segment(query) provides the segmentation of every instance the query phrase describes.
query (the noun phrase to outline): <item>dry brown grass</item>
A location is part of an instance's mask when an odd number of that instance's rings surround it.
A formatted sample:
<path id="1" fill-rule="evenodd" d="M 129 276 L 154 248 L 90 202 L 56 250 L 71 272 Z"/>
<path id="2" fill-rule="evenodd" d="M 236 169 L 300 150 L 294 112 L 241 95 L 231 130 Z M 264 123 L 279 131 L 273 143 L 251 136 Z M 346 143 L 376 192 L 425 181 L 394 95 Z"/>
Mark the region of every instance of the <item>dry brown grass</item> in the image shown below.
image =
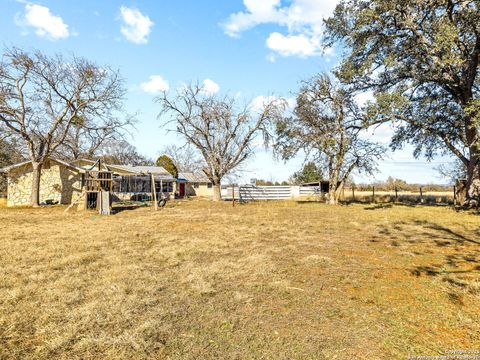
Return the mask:
<path id="1" fill-rule="evenodd" d="M 367 203 L 373 202 L 380 203 L 391 203 L 395 202 L 406 203 L 419 203 L 423 202 L 423 204 L 453 204 L 454 200 L 454 196 L 453 191 L 424 191 L 421 197 L 419 191 L 415 192 L 409 191 L 398 191 L 397 198 L 394 191 L 375 191 L 375 197 L 373 197 L 373 191 L 355 191 L 355 201 Z M 343 193 L 344 200 L 349 201 L 353 201 L 353 193 L 348 190 Z"/>
<path id="2" fill-rule="evenodd" d="M 188 200 L 154 213 L 146 207 L 104 218 L 92 213 L 63 214 L 63 207 L 35 209 L 0 209 L 0 358 L 62 359 L 115 358 L 222 359 L 399 359 L 411 354 L 436 355 L 453 348 L 471 348 L 480 343 L 480 245 L 480 217 L 471 213 L 458 213 L 448 208 L 368 205 L 333 207 L 317 203 L 276 202 L 247 204 L 232 208 L 230 204 Z"/>

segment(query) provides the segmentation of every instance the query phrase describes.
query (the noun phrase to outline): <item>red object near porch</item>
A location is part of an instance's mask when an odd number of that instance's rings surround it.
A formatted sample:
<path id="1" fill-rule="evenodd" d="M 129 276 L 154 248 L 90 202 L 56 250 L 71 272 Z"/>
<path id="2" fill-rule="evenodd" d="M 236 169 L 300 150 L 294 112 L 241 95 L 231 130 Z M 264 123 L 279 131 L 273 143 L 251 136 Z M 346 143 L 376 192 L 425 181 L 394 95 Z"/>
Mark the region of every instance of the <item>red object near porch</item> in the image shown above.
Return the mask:
<path id="1" fill-rule="evenodd" d="M 181 198 L 185 197 L 185 183 L 179 183 L 179 197 Z"/>

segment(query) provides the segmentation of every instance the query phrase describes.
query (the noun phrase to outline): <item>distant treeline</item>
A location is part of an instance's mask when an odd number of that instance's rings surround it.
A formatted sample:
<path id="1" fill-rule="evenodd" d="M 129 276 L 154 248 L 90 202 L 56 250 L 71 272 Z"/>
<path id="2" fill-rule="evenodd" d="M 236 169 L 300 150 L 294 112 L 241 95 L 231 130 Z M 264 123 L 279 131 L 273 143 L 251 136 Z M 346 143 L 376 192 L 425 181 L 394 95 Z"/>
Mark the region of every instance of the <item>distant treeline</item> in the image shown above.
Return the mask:
<path id="1" fill-rule="evenodd" d="M 405 180 L 397 179 L 390 177 L 386 181 L 382 182 L 378 182 L 369 184 L 356 184 L 350 183 L 348 187 L 350 188 L 354 185 L 355 190 L 362 191 L 372 191 L 374 187 L 376 191 L 395 191 L 396 188 L 398 192 L 399 191 L 419 192 L 421 187 L 423 192 L 434 192 L 451 191 L 453 187 L 452 185 L 438 184 L 408 184 Z"/>

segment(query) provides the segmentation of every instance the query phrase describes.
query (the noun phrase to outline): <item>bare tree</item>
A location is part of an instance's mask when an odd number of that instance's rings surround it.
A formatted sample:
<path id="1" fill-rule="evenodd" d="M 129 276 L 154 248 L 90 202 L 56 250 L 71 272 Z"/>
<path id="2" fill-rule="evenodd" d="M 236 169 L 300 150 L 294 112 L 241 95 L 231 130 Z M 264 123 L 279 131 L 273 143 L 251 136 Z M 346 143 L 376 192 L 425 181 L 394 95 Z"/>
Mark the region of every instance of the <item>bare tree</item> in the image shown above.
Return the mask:
<path id="1" fill-rule="evenodd" d="M 188 144 L 182 146 L 178 146 L 174 144 L 165 146 L 162 150 L 162 154 L 168 155 L 173 161 L 179 172 L 192 172 L 194 173 L 202 171 L 206 166 L 204 162 L 200 157 L 196 151 Z"/>
<path id="2" fill-rule="evenodd" d="M 277 140 L 274 148 L 285 160 L 291 158 L 301 151 L 305 152 L 306 158 L 311 158 L 328 171 L 329 185 L 329 204 L 337 204 L 341 191 L 349 177 L 354 170 L 370 174 L 376 170 L 376 160 L 381 158 L 385 152 L 384 148 L 361 137 L 363 119 L 361 110 L 355 102 L 353 94 L 330 79 L 328 75 L 323 74 L 303 83 L 297 97 L 297 104 L 292 117 L 284 119 L 277 123 Z"/>
<path id="3" fill-rule="evenodd" d="M 145 165 L 154 165 L 154 161 L 150 159 L 139 153 L 136 147 L 127 141 L 123 139 L 118 140 L 116 139 L 110 139 L 102 144 L 98 150 L 95 157 L 99 158 L 109 164 L 126 165 L 138 166 Z"/>
<path id="4" fill-rule="evenodd" d="M 56 152 L 60 158 L 67 160 L 85 158 L 90 159 L 98 156 L 103 146 L 108 145 L 107 143 L 117 142 L 121 142 L 125 139 L 128 132 L 128 128 L 132 127 L 135 122 L 135 116 L 128 116 L 123 119 L 116 117 L 112 117 L 100 124 L 90 119 L 84 119 L 79 123 L 73 123 L 64 141 L 59 147 Z"/>
<path id="5" fill-rule="evenodd" d="M 174 124 L 173 130 L 179 134 L 190 144 L 200 152 L 206 164 L 205 173 L 214 186 L 214 200 L 221 201 L 221 179 L 241 164 L 254 153 L 253 142 L 258 134 L 262 134 L 265 142 L 271 137 L 268 128 L 270 123 L 279 119 L 283 114 L 285 105 L 283 100 L 273 99 L 265 103 L 261 111 L 257 114 L 247 106 L 240 108 L 235 99 L 227 96 L 221 97 L 206 94 L 202 87 L 197 84 L 184 87 L 176 92 L 176 96 L 170 97 L 166 92 L 155 100 L 163 107 L 161 114 L 170 115 L 163 125 Z"/>
<path id="6" fill-rule="evenodd" d="M 32 206 L 38 206 L 39 198 L 41 170 L 45 160 L 55 152 L 65 141 L 73 126 L 82 127 L 86 123 L 97 128 L 101 128 L 110 122 L 117 112 L 121 110 L 123 97 L 125 92 L 119 73 L 108 68 L 101 67 L 85 59 L 74 57 L 65 60 L 61 55 L 47 56 L 39 52 L 31 54 L 15 48 L 5 50 L 0 63 L 0 122 L 10 132 L 21 138 L 27 147 L 29 158 L 32 162 L 33 174 L 31 201 Z"/>
<path id="7" fill-rule="evenodd" d="M 436 169 L 439 174 L 443 179 L 448 179 L 451 184 L 455 184 L 457 180 L 463 179 L 467 179 L 468 174 L 467 172 L 467 168 L 463 162 L 457 158 L 452 161 L 448 163 L 444 163 L 438 166 Z"/>

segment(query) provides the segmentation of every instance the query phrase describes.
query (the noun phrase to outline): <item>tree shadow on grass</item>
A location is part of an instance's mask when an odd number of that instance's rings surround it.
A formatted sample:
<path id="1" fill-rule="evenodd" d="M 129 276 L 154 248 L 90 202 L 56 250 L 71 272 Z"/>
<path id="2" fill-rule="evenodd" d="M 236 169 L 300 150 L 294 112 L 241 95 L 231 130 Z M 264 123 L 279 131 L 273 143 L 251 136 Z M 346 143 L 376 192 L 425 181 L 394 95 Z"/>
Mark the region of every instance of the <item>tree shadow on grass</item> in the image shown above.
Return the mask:
<path id="1" fill-rule="evenodd" d="M 461 244 L 465 242 L 471 243 L 473 244 L 480 245 L 480 241 L 475 240 L 449 228 L 445 227 L 441 225 L 430 222 L 418 220 L 413 223 L 416 225 L 434 231 L 434 233 L 426 233 L 435 237 L 445 239 L 445 237 L 456 242 Z M 438 243 L 437 246 L 444 246 L 444 244 Z"/>
<path id="2" fill-rule="evenodd" d="M 392 208 L 393 206 L 392 204 L 386 203 L 382 203 L 380 204 L 376 204 L 371 206 L 365 207 L 364 206 L 364 210 L 372 210 L 385 209 Z"/>
<path id="3" fill-rule="evenodd" d="M 451 302 L 461 304 L 460 300 L 456 300 L 458 295 L 456 291 L 462 288 L 468 289 L 470 285 L 475 286 L 476 281 L 480 281 L 480 240 L 478 240 L 478 229 L 472 230 L 452 228 L 434 222 L 422 220 L 417 220 L 413 222 L 399 222 L 392 224 L 387 228 L 379 231 L 385 236 L 396 243 L 390 242 L 390 246 L 396 248 L 401 247 L 403 251 L 407 250 L 409 254 L 427 255 L 421 265 L 415 265 L 406 269 L 410 274 L 416 277 L 424 276 L 440 278 L 448 287 Z"/>

